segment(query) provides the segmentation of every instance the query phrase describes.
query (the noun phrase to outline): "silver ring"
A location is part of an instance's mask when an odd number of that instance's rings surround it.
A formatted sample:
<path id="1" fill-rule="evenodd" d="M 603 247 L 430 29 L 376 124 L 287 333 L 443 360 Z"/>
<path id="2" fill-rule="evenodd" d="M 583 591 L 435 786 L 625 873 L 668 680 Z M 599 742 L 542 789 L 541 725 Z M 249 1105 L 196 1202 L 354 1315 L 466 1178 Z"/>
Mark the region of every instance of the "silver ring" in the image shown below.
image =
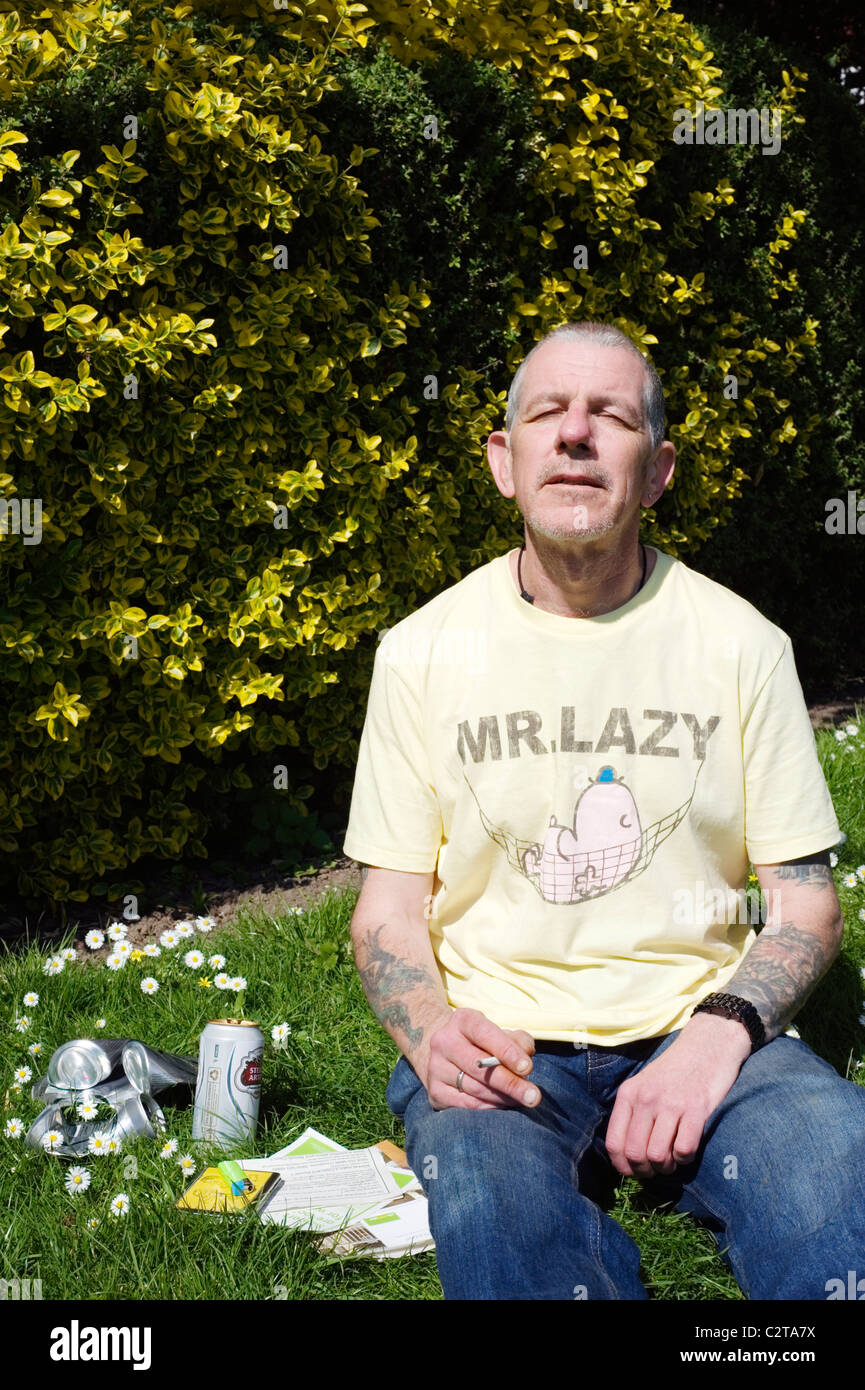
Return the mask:
<path id="1" fill-rule="evenodd" d="M 457 1091 L 462 1091 L 462 1080 L 465 1074 L 464 1070 L 460 1070 L 458 1073 L 456 1083 L 455 1082 Z"/>

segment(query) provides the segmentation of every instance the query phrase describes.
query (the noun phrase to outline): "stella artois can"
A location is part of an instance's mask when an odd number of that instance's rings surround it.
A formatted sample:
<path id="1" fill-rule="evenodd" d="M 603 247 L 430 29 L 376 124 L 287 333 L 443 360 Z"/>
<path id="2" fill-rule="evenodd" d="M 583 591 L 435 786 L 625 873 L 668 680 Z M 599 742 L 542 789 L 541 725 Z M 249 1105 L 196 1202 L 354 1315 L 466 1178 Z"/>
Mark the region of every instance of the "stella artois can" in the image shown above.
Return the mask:
<path id="1" fill-rule="evenodd" d="M 246 1020 L 220 1019 L 210 1021 L 201 1036 L 193 1119 L 192 1138 L 227 1145 L 254 1137 L 259 1107 L 264 1039 L 258 1023 Z"/>

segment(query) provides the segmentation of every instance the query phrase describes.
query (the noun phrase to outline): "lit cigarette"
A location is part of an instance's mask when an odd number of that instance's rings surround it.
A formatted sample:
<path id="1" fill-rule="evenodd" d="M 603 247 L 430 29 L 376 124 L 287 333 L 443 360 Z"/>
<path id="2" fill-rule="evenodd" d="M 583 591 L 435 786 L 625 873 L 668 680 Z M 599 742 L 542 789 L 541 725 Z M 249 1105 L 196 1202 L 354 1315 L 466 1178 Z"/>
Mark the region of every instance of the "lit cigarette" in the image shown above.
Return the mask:
<path id="1" fill-rule="evenodd" d="M 498 1058 L 494 1056 L 492 1056 L 479 1060 L 476 1064 L 478 1068 L 486 1068 L 501 1064 Z"/>

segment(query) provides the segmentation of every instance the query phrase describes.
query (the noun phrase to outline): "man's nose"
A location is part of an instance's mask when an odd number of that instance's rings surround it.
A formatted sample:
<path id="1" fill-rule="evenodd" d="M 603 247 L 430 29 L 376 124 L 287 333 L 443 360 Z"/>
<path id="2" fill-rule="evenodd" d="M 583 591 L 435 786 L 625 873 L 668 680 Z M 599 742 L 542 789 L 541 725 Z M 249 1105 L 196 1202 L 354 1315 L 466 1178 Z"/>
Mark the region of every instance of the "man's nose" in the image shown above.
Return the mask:
<path id="1" fill-rule="evenodd" d="M 584 443 L 589 443 L 591 438 L 590 417 L 588 410 L 573 401 L 560 420 L 560 435 L 563 442 L 572 447 Z"/>

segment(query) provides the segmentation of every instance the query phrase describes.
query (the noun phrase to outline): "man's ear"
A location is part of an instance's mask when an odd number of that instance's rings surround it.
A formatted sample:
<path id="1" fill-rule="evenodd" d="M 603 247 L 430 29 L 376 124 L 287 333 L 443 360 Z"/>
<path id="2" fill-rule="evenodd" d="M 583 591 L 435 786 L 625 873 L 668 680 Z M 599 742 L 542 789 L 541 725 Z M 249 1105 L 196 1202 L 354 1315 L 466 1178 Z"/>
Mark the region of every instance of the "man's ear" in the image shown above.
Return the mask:
<path id="1" fill-rule="evenodd" d="M 515 488 L 513 479 L 512 458 L 508 432 L 504 430 L 492 432 L 487 441 L 487 454 L 490 467 L 496 485 L 501 494 L 507 498 L 514 498 Z"/>

